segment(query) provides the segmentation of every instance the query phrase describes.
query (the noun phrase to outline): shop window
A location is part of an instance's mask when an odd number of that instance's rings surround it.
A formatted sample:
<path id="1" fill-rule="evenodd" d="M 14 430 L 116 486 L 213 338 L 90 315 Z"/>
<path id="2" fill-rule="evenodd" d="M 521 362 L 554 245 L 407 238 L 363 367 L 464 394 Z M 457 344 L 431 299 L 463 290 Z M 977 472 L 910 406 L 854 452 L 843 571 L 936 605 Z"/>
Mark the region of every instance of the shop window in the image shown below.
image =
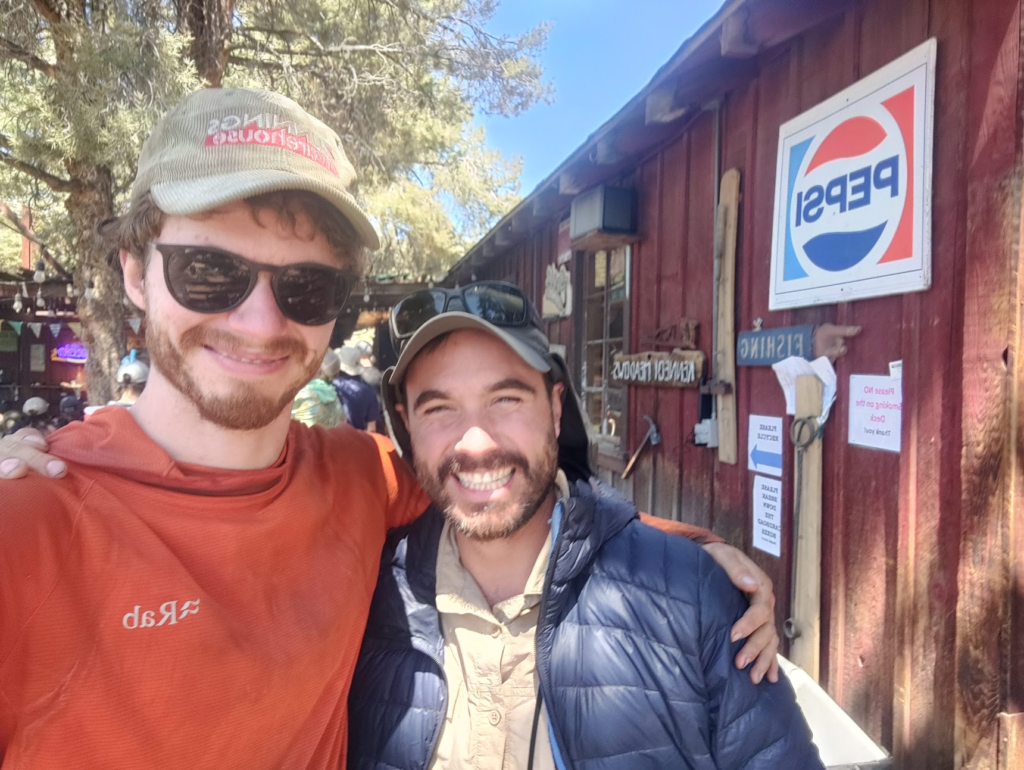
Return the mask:
<path id="1" fill-rule="evenodd" d="M 611 363 L 615 353 L 624 352 L 627 333 L 630 247 L 624 246 L 614 250 L 598 252 L 585 258 L 585 282 L 581 372 L 582 394 L 592 430 L 602 449 L 616 452 L 626 427 L 626 389 L 613 384 L 608 376 L 612 368 Z"/>

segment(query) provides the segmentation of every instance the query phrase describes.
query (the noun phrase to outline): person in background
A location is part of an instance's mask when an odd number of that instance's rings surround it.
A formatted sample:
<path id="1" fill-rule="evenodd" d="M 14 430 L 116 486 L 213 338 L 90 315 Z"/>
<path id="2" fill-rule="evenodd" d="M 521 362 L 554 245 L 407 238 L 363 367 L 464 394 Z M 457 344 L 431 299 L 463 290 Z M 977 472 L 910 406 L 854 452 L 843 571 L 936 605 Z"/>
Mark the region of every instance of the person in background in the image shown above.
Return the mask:
<path id="1" fill-rule="evenodd" d="M 373 353 L 373 346 L 368 340 L 360 340 L 354 344 L 359 349 L 361 356 L 360 363 L 364 370 L 369 367 L 373 366 L 375 361 Z"/>
<path id="2" fill-rule="evenodd" d="M 58 429 L 73 422 L 83 420 L 84 418 L 84 406 L 81 401 L 74 394 L 67 394 L 60 401 L 58 410 L 59 414 L 54 420 L 52 424 L 55 429 Z"/>
<path id="3" fill-rule="evenodd" d="M 333 384 L 344 404 L 349 424 L 360 430 L 375 432 L 380 419 L 380 408 L 377 391 L 362 379 L 363 368 L 361 363 L 362 352 L 357 346 L 344 346 L 336 350 L 340 365 L 340 371 Z"/>
<path id="4" fill-rule="evenodd" d="M 317 425 L 329 428 L 334 427 L 345 422 L 345 410 L 331 382 L 337 375 L 339 370 L 338 356 L 333 351 L 328 349 L 325 354 L 318 375 L 300 390 L 293 399 L 292 419 L 309 426 Z"/>
<path id="5" fill-rule="evenodd" d="M 137 351 L 133 349 L 122 361 L 116 376 L 121 391 L 118 399 L 110 405 L 131 406 L 136 402 L 144 389 L 149 376 L 149 366 L 137 358 Z"/>
<path id="6" fill-rule="evenodd" d="M 0 437 L 12 434 L 24 428 L 29 427 L 29 420 L 23 412 L 19 410 L 13 409 L 3 413 L 0 419 Z"/>
<path id="7" fill-rule="evenodd" d="M 149 376 L 149 365 L 138 359 L 137 352 L 134 348 L 122 359 L 121 364 L 116 374 L 116 381 L 119 391 L 118 398 L 103 405 L 92 405 L 84 407 L 84 415 L 89 416 L 105 406 L 116 406 L 128 408 L 135 404 L 145 387 Z"/>
<path id="8" fill-rule="evenodd" d="M 357 343 L 362 355 L 361 361 L 362 371 L 359 377 L 373 389 L 378 398 L 378 406 L 379 404 L 379 391 L 382 378 L 382 373 L 376 366 L 376 358 L 372 351 L 372 345 L 368 342 L 364 340 Z"/>
<path id="9" fill-rule="evenodd" d="M 382 374 L 380 370 L 373 365 L 368 366 L 364 366 L 360 376 L 363 381 L 377 392 L 379 388 L 382 378 Z"/>
<path id="10" fill-rule="evenodd" d="M 50 405 L 44 398 L 36 396 L 28 399 L 23 405 L 22 410 L 28 421 L 28 426 L 37 429 L 45 435 L 49 433 L 54 429 L 51 422 L 51 418 L 49 413 Z"/>

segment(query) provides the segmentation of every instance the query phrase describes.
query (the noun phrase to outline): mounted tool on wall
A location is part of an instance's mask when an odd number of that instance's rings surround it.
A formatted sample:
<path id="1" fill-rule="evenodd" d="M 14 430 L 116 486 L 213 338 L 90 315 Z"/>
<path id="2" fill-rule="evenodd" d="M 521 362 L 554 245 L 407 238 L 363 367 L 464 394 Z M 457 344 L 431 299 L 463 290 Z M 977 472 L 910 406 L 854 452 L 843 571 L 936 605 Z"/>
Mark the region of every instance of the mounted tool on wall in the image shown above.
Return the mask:
<path id="1" fill-rule="evenodd" d="M 661 442 L 661 436 L 656 424 L 649 415 L 643 415 L 649 426 L 648 430 L 639 445 L 630 458 L 621 476 L 622 480 L 626 480 L 632 472 L 641 454 L 648 444 L 655 446 Z"/>

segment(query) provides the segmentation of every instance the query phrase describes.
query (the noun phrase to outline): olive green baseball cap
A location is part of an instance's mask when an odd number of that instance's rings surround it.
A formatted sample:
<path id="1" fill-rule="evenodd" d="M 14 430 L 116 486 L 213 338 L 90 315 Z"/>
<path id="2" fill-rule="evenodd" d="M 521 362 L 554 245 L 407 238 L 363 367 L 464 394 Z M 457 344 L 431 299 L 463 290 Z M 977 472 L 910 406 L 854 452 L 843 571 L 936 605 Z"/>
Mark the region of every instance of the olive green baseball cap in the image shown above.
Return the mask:
<path id="1" fill-rule="evenodd" d="M 207 88 L 191 93 L 161 119 L 143 146 L 132 191 L 133 200 L 149 193 L 156 205 L 167 214 L 185 216 L 197 214 L 242 199 L 276 191 L 301 190 L 316 194 L 334 205 L 352 224 L 366 249 L 379 249 L 379 237 L 371 221 L 356 202 L 350 191 L 357 173 L 345 154 L 337 133 L 287 97 L 262 89 L 225 89 Z"/>

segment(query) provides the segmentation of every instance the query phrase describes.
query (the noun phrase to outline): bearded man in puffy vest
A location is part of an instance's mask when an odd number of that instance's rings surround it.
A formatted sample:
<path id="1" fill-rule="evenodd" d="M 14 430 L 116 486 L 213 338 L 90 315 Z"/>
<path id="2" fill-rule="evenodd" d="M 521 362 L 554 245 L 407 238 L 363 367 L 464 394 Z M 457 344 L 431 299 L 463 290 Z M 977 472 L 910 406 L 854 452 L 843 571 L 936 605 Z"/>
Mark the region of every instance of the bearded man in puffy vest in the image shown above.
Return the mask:
<path id="1" fill-rule="evenodd" d="M 483 283 L 402 301 L 392 315 L 392 338 L 402 353 L 396 366 L 384 374 L 384 399 L 395 436 L 437 509 L 389 536 L 350 697 L 350 770 L 538 770 L 672 768 L 740 770 L 822 768 L 790 683 L 755 682 L 732 664 L 741 646 L 729 633 L 747 603 L 701 546 L 640 524 L 635 506 L 592 478 L 588 461 L 588 431 L 563 361 L 551 353 L 535 310 L 515 286 Z"/>

